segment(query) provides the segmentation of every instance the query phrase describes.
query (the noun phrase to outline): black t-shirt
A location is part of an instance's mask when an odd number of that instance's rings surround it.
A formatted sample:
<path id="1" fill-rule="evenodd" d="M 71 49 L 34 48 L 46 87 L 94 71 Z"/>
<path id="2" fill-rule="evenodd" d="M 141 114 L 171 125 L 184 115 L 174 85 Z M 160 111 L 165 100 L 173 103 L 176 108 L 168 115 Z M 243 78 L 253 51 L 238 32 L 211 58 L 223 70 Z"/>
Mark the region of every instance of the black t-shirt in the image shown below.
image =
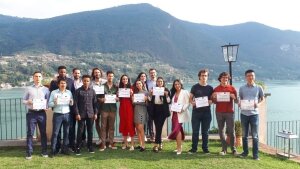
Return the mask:
<path id="1" fill-rule="evenodd" d="M 213 92 L 213 87 L 209 85 L 203 86 L 202 86 L 198 83 L 194 85 L 193 85 L 191 89 L 191 92 L 194 96 L 194 98 L 207 96 L 209 101 L 211 98 L 211 96 Z M 207 106 L 205 107 L 201 107 L 199 108 L 193 107 L 193 111 L 200 112 L 211 112 L 210 107 L 211 106 Z"/>

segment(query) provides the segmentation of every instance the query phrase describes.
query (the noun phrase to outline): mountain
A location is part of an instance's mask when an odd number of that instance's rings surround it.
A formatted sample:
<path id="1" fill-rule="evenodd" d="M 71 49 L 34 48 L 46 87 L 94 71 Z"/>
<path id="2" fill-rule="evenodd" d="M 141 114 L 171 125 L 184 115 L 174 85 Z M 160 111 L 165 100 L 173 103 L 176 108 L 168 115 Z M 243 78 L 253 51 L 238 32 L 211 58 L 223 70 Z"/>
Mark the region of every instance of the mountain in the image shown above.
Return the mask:
<path id="1" fill-rule="evenodd" d="M 228 70 L 228 63 L 225 63 L 221 51 L 221 46 L 230 43 L 236 43 L 240 44 L 238 57 L 238 61 L 233 64 L 233 72 L 234 76 L 243 78 L 243 72 L 250 68 L 256 70 L 259 77 L 271 79 L 300 79 L 300 73 L 297 66 L 300 65 L 300 32 L 290 31 L 284 31 L 258 23 L 252 22 L 228 26 L 215 26 L 193 23 L 180 20 L 163 11 L 148 4 L 136 4 L 134 5 L 127 5 L 101 10 L 83 12 L 65 15 L 47 19 L 38 19 L 18 18 L 0 15 L 0 52 L 4 55 L 10 55 L 24 51 L 42 51 L 65 55 L 79 55 L 83 53 L 93 52 L 110 53 L 117 53 L 133 51 L 145 53 L 157 59 L 168 63 L 172 66 L 187 72 L 195 74 L 201 68 L 208 68 L 212 70 L 212 74 L 217 75 L 219 72 Z"/>

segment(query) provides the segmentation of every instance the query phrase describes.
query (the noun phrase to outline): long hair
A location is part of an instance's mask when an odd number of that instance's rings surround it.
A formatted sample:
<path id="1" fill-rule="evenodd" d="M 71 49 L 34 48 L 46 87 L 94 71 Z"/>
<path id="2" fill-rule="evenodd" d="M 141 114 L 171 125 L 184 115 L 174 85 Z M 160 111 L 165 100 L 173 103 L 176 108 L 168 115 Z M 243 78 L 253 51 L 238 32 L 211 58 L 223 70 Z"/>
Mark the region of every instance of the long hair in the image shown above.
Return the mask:
<path id="1" fill-rule="evenodd" d="M 175 85 L 176 81 L 177 82 L 181 85 L 181 89 L 184 89 L 182 82 L 178 79 L 175 79 L 173 82 L 173 83 L 172 87 L 170 91 L 171 93 L 170 98 L 172 99 L 174 96 L 176 92 Z"/>
<path id="2" fill-rule="evenodd" d="M 121 76 L 119 84 L 119 88 L 130 88 L 131 87 L 130 78 L 129 79 L 128 75 L 125 74 Z M 126 76 L 128 78 L 128 82 L 126 86 L 124 83 L 123 85 L 122 78 Z"/>
<path id="3" fill-rule="evenodd" d="M 133 87 L 133 91 L 135 94 L 139 92 L 139 90 L 136 86 L 136 84 L 139 80 L 142 84 L 142 90 L 146 91 L 143 83 L 141 80 L 138 79 L 134 82 Z"/>
<path id="4" fill-rule="evenodd" d="M 103 73 L 103 71 L 101 69 L 97 68 L 93 68 L 91 74 L 92 80 L 96 80 L 95 79 L 94 71 L 97 70 L 101 71 L 100 72 L 100 77 L 102 77 Z"/>

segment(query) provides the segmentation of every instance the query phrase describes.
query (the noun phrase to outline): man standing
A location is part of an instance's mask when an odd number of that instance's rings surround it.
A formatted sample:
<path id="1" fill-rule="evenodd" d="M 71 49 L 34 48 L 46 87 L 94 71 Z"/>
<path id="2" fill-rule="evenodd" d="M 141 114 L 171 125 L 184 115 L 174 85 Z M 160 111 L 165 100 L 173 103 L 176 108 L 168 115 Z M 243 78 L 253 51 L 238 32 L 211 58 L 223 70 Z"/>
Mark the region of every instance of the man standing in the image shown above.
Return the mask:
<path id="1" fill-rule="evenodd" d="M 30 160 L 31 159 L 32 159 L 33 148 L 32 144 L 33 140 L 33 137 L 36 125 L 38 125 L 40 133 L 41 139 L 42 152 L 41 153 L 42 157 L 48 157 L 47 150 L 47 146 L 46 125 L 46 113 L 45 111 L 49 97 L 50 92 L 49 92 L 48 88 L 44 87 L 41 82 L 42 82 L 42 73 L 38 71 L 37 71 L 33 73 L 33 79 L 34 83 L 32 86 L 28 87 L 23 98 L 23 103 L 27 106 L 28 110 L 28 113 L 26 114 L 27 132 L 27 144 L 26 159 Z"/>
<path id="2" fill-rule="evenodd" d="M 154 142 L 154 138 L 153 121 L 154 123 L 153 118 L 153 110 L 150 109 L 154 106 L 151 106 L 152 103 L 150 101 L 147 107 L 148 114 L 147 129 L 148 130 L 146 130 L 148 134 L 150 137 L 150 141 Z M 147 84 L 146 86 L 148 91 L 153 90 L 153 87 L 156 87 L 157 74 L 156 69 L 152 68 L 150 70 L 149 68 L 149 73 L 150 79 L 147 79 L 146 84 Z"/>
<path id="3" fill-rule="evenodd" d="M 188 151 L 190 152 L 188 153 L 192 154 L 197 152 L 198 143 L 199 139 L 199 130 L 201 124 L 202 142 L 202 149 L 205 154 L 209 154 L 208 145 L 208 132 L 210 127 L 211 119 L 212 121 L 210 106 L 212 102 L 211 98 L 213 91 L 213 87 L 207 84 L 207 80 L 209 75 L 209 73 L 207 69 L 202 69 L 204 70 L 200 70 L 198 74 L 199 82 L 193 86 L 192 86 L 190 94 L 190 102 L 193 106 L 192 115 L 191 123 L 192 121 L 192 149 Z"/>
<path id="4" fill-rule="evenodd" d="M 115 121 L 117 108 L 116 101 L 118 101 L 118 98 L 116 97 L 117 91 L 118 93 L 118 88 L 113 82 L 114 77 L 114 73 L 111 71 L 107 71 L 106 76 L 107 74 L 107 81 L 104 85 L 104 88 L 105 98 L 102 98 L 101 101 L 104 102 L 102 109 L 101 116 L 101 130 L 100 128 L 101 134 L 101 138 L 102 142 L 101 142 L 99 151 L 104 151 L 106 147 L 105 145 L 107 136 L 107 129 L 108 127 L 108 131 L 109 137 L 108 135 L 109 143 L 109 148 L 113 149 L 117 149 L 117 148 L 114 143 L 114 139 Z"/>
<path id="5" fill-rule="evenodd" d="M 53 129 L 51 143 L 51 156 L 49 157 L 53 157 L 56 155 L 56 151 L 57 137 L 61 126 L 63 126 L 63 144 L 62 153 L 68 155 L 69 155 L 69 151 L 68 147 L 69 141 L 69 135 L 70 115 L 70 108 L 73 104 L 73 98 L 72 93 L 68 90 L 66 90 L 66 88 L 67 84 L 65 79 L 59 79 L 58 83 L 59 87 L 60 88 L 53 91 L 52 91 L 50 96 L 49 103 L 49 107 L 52 107 L 54 112 L 53 117 Z"/>
<path id="6" fill-rule="evenodd" d="M 245 72 L 245 76 L 247 83 L 247 84 L 239 88 L 239 94 L 240 99 L 239 103 L 239 107 L 241 108 L 241 120 L 243 136 L 242 135 L 243 145 L 243 153 L 241 153 L 241 157 L 245 157 L 248 156 L 249 151 L 248 150 L 248 142 L 249 124 L 251 127 L 251 132 L 253 143 L 253 159 L 255 160 L 259 160 L 258 151 L 258 146 L 259 140 L 258 136 L 259 122 L 259 116 L 258 107 L 263 100 L 264 102 L 264 93 L 262 87 L 255 84 L 255 72 L 252 70 L 248 70 Z"/>
<path id="7" fill-rule="evenodd" d="M 77 136 L 76 151 L 76 155 L 80 155 L 80 151 L 82 143 L 82 134 L 84 130 L 84 126 L 86 125 L 88 139 L 87 144 L 88 150 L 90 153 L 94 153 L 94 149 L 92 144 L 93 134 L 93 126 L 94 122 L 97 118 L 97 103 L 96 94 L 94 90 L 90 87 L 91 77 L 88 75 L 83 75 L 82 78 L 83 82 L 83 86 L 76 90 L 74 97 L 74 107 L 76 118 L 78 122 Z"/>
<path id="8" fill-rule="evenodd" d="M 222 150 L 219 155 L 225 155 L 227 152 L 227 145 L 225 135 L 225 123 L 226 125 L 226 129 L 230 138 L 230 142 L 231 150 L 233 155 L 237 155 L 237 153 L 235 145 L 235 138 L 234 121 L 234 117 L 233 102 L 237 97 L 237 93 L 234 87 L 229 84 L 230 75 L 226 72 L 222 72 L 219 76 L 218 79 L 220 83 L 220 85 L 215 88 L 212 97 L 213 102 L 216 104 L 216 117 L 218 125 L 220 139 L 221 139 L 222 146 Z"/>

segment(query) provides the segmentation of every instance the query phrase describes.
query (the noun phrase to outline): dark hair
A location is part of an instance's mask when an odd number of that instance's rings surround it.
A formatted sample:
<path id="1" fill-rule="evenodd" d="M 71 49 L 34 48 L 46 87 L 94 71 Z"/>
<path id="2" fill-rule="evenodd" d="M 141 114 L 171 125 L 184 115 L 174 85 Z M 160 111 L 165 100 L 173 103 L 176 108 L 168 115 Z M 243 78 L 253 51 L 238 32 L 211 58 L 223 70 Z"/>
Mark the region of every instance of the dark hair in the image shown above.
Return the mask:
<path id="1" fill-rule="evenodd" d="M 139 91 L 140 90 L 136 87 L 136 83 L 139 81 L 141 82 L 143 86 L 142 85 L 142 90 L 146 91 L 143 83 L 141 80 L 137 79 L 134 83 L 133 87 L 133 91 L 134 93 L 138 93 Z"/>
<path id="2" fill-rule="evenodd" d="M 170 91 L 171 93 L 170 98 L 172 99 L 174 96 L 176 92 L 175 86 L 175 82 L 177 82 L 181 85 L 181 89 L 184 89 L 183 85 L 179 79 L 175 79 L 173 82 L 173 83 L 172 87 Z"/>
<path id="3" fill-rule="evenodd" d="M 41 71 L 36 71 L 33 73 L 33 76 L 37 73 L 43 74 L 42 73 Z"/>
<path id="4" fill-rule="evenodd" d="M 199 71 L 198 76 L 199 77 L 200 77 L 202 73 L 207 73 L 209 77 L 209 70 L 207 69 L 203 69 Z"/>
<path id="5" fill-rule="evenodd" d="M 131 87 L 130 78 L 129 79 L 128 75 L 125 74 L 121 76 L 119 84 L 119 88 L 130 88 Z M 126 86 L 124 83 L 123 85 L 122 78 L 126 76 L 128 78 L 128 82 Z"/>
<path id="6" fill-rule="evenodd" d="M 95 70 L 99 70 L 101 75 L 100 74 L 101 78 L 103 75 L 103 71 L 101 69 L 97 68 L 93 68 L 92 71 L 91 76 L 93 81 L 94 79 L 95 81 L 95 77 L 94 72 Z"/>
<path id="7" fill-rule="evenodd" d="M 109 74 L 113 74 L 114 76 L 114 72 L 112 71 L 107 71 L 106 73 L 107 77 Z"/>
<path id="8" fill-rule="evenodd" d="M 165 87 L 165 82 L 163 78 L 162 77 L 158 77 L 156 81 L 157 82 L 160 78 L 163 82 L 163 86 L 161 87 Z"/>
<path id="9" fill-rule="evenodd" d="M 219 74 L 218 81 L 221 82 L 221 78 L 224 76 L 227 76 L 229 80 L 230 78 L 231 80 L 230 74 L 227 72 L 223 72 Z"/>
<path id="10" fill-rule="evenodd" d="M 61 81 L 63 81 L 67 83 L 67 80 L 62 78 L 60 78 L 59 80 L 58 78 L 57 84 L 60 84 Z"/>
<path id="11" fill-rule="evenodd" d="M 255 73 L 254 70 L 250 69 L 246 71 L 245 72 L 245 76 L 249 73 Z"/>
<path id="12" fill-rule="evenodd" d="M 87 78 L 91 79 L 91 76 L 89 75 L 84 75 L 83 74 L 82 79 Z"/>
<path id="13" fill-rule="evenodd" d="M 57 70 L 58 70 L 58 71 L 62 69 L 66 69 L 66 66 L 59 66 Z"/>
<path id="14" fill-rule="evenodd" d="M 142 74 L 145 74 L 147 80 L 147 74 L 144 72 L 140 72 L 136 79 L 136 80 L 140 80 Z"/>
<path id="15" fill-rule="evenodd" d="M 73 68 L 72 73 L 73 71 L 73 73 L 77 70 L 81 71 L 80 70 L 79 68 Z"/>
<path id="16" fill-rule="evenodd" d="M 150 67 L 149 72 L 153 70 L 157 71 L 156 70 L 155 68 L 151 68 Z"/>

